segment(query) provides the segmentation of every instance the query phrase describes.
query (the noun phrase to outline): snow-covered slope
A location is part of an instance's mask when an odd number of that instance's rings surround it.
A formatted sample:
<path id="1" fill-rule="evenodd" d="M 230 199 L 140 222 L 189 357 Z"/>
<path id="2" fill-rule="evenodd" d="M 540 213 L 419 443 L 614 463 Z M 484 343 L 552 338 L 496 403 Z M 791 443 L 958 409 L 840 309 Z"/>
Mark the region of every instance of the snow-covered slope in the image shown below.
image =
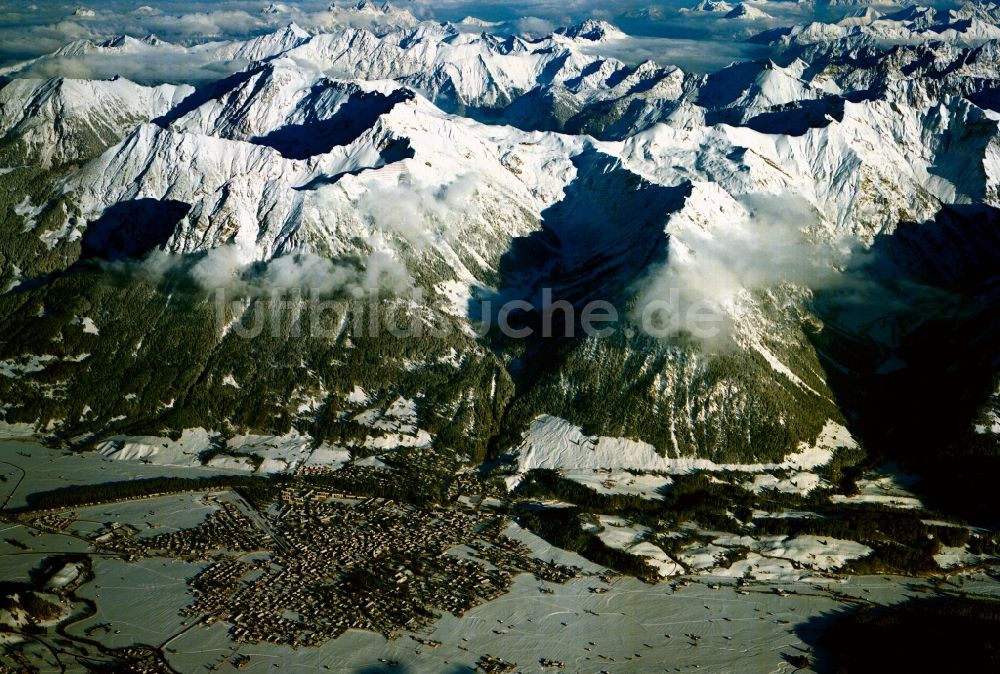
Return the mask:
<path id="1" fill-rule="evenodd" d="M 773 18 L 765 11 L 745 2 L 739 2 L 730 11 L 725 14 L 725 18 L 730 19 L 737 19 L 750 21 L 770 19 Z"/>
<path id="2" fill-rule="evenodd" d="M 943 11 L 920 5 L 911 5 L 893 12 L 879 13 L 870 7 L 863 13 L 855 12 L 835 23 L 814 22 L 780 29 L 771 29 L 758 35 L 754 40 L 767 43 L 798 53 L 805 47 L 840 43 L 838 49 L 845 50 L 871 44 L 918 44 L 930 41 L 939 41 L 963 45 L 978 45 L 986 41 L 1000 38 L 1000 5 L 990 2 L 966 2 L 960 8 Z M 880 4 L 864 2 L 858 5 Z"/>
<path id="3" fill-rule="evenodd" d="M 330 80 L 318 73 L 303 72 L 291 61 L 273 62 L 169 123 L 144 125 L 71 178 L 65 186 L 87 218 L 96 219 L 115 204 L 146 199 L 181 202 L 192 206 L 165 243 L 166 250 L 191 253 L 233 244 L 239 252 L 238 259 L 246 263 L 305 248 L 331 255 L 365 255 L 379 249 L 396 257 L 439 255 L 456 276 L 473 280 L 486 259 L 495 262 L 512 238 L 536 228 L 541 211 L 558 199 L 563 186 L 573 173 L 570 157 L 586 144 L 582 139 L 535 135 L 450 117 L 414 93 L 390 83 L 372 84 Z"/>
<path id="4" fill-rule="evenodd" d="M 116 143 L 138 124 L 165 114 L 193 91 L 193 87 L 167 85 L 144 87 L 124 79 L 109 81 L 60 79 L 49 80 L 17 79 L 0 90 L 0 142 L 13 144 L 20 159 L 36 161 L 44 166 L 87 158 Z"/>
<path id="5" fill-rule="evenodd" d="M 223 74 L 204 84 L 145 87 L 126 80 L 13 79 L 0 90 L 0 128 L 7 157 L 60 172 L 43 190 L 25 189 L 15 160 L 1 165 L 12 189 L 6 224 L 15 251 L 50 250 L 37 269 L 23 253 L 12 279 L 43 276 L 84 256 L 137 258 L 156 250 L 155 263 L 191 269 L 200 291 L 229 283 L 244 271 L 292 271 L 305 258 L 331 271 L 322 280 L 356 291 L 378 289 L 428 320 L 455 321 L 462 337 L 379 361 L 379 375 L 334 382 L 326 370 L 304 391 L 259 384 L 285 416 L 262 412 L 256 374 L 213 361 L 220 371 L 201 380 L 210 401 L 253 395 L 224 413 L 242 433 L 284 434 L 289 428 L 250 428 L 247 419 L 295 418 L 338 428 L 324 399 L 360 387 L 399 397 L 393 382 L 430 369 L 461 386 L 438 385 L 419 421 L 454 427 L 425 432 L 412 447 L 461 442 L 478 423 L 494 424 L 474 442 L 501 452 L 520 442 L 520 432 L 540 418 L 563 418 L 568 428 L 590 421 L 587 437 L 632 438 L 646 467 L 695 458 L 783 466 L 781 459 L 842 418 L 816 334 L 825 326 L 814 312 L 813 293 L 835 283 L 854 257 L 894 236 L 903 223 L 930 223 L 947 207 L 999 208 L 997 41 L 969 45 L 996 28 L 992 9 L 976 6 L 948 14 L 919 8 L 779 31 L 759 38 L 776 46 L 774 57 L 736 63 L 704 77 L 646 60 L 634 66 L 600 54 L 627 46 L 630 38 L 609 24 L 592 20 L 537 39 L 506 37 L 435 23 L 310 33 L 293 24 L 247 41 L 185 46 L 127 38 L 75 43 L 51 57 L 194 55 Z M 624 317 L 611 338 L 515 343 L 493 334 L 478 342 L 469 319 L 477 308 L 513 299 L 536 303 L 548 290 L 579 307 L 592 298 L 610 301 Z M 682 318 L 669 335 L 656 334 L 638 321 L 649 305 L 675 296 L 683 309 L 702 307 L 722 326 L 718 340 L 696 336 Z M 249 362 L 241 342 L 226 342 L 248 304 L 232 312 L 196 354 Z M 754 18 L 749 6 L 705 2 L 697 11 Z M 334 361 L 344 362 L 358 345 L 338 331 Z M 153 406 L 164 414 L 182 394 L 159 394 Z M 111 340 L 99 320 L 81 339 Z M 405 398 L 424 401 L 419 374 Z M 632 468 L 612 461 L 613 443 L 597 463 Z M 375 438 L 367 449 L 399 449 Z M 120 350 L 141 355 L 142 339 Z M 498 370 L 519 385 L 504 389 Z M 76 407 L 59 418 L 86 418 Z M 936 43 L 914 44 L 933 32 Z"/>

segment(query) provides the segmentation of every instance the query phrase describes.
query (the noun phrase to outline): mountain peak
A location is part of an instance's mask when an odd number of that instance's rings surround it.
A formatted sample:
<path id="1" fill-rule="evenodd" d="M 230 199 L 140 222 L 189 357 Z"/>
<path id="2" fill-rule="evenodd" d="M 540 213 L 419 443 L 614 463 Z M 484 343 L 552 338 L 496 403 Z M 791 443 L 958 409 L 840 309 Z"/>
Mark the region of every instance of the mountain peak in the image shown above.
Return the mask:
<path id="1" fill-rule="evenodd" d="M 281 33 L 288 34 L 301 39 L 307 39 L 311 37 L 310 33 L 303 29 L 294 22 L 290 22 L 279 32 Z"/>
<path id="2" fill-rule="evenodd" d="M 594 42 L 598 42 L 610 39 L 620 39 L 628 36 L 615 26 L 605 21 L 589 19 L 578 24 L 558 29 L 556 33 L 575 40 L 581 40 Z"/>
<path id="3" fill-rule="evenodd" d="M 363 13 L 386 14 L 391 12 L 393 7 L 388 3 L 384 3 L 378 4 L 369 0 L 360 0 L 352 4 L 348 3 L 352 10 Z M 335 2 L 329 5 L 330 12 L 340 9 L 344 9 Z"/>
<path id="4" fill-rule="evenodd" d="M 680 13 L 700 13 L 727 14 L 733 10 L 734 6 L 724 0 L 702 0 L 690 8 L 681 8 Z"/>
<path id="5" fill-rule="evenodd" d="M 291 8 L 287 5 L 283 3 L 272 3 L 261 10 L 261 13 L 267 15 L 273 15 L 290 12 Z"/>
<path id="6" fill-rule="evenodd" d="M 730 19 L 767 19 L 772 17 L 765 12 L 746 3 L 740 2 L 731 10 L 725 14 L 725 18 Z"/>
<path id="7" fill-rule="evenodd" d="M 125 49 L 130 47 L 149 46 L 158 46 L 164 43 L 157 35 L 149 34 L 141 38 L 136 38 L 126 34 L 119 34 L 96 43 L 92 46 L 102 49 Z"/>

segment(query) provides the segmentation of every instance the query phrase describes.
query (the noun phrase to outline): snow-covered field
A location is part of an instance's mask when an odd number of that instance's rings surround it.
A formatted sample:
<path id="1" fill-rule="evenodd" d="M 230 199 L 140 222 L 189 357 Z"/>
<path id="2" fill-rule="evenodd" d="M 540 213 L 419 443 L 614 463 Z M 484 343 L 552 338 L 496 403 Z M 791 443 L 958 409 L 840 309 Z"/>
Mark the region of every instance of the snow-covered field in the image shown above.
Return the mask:
<path id="1" fill-rule="evenodd" d="M 813 445 L 801 443 L 797 451 L 778 463 L 721 464 L 705 459 L 662 456 L 652 445 L 624 438 L 586 436 L 580 427 L 558 417 L 543 415 L 534 419 L 517 450 L 518 474 L 508 478 L 508 486 L 512 488 L 519 483 L 523 474 L 533 469 L 556 469 L 566 471 L 566 476 L 579 480 L 590 471 L 608 469 L 617 471 L 628 470 L 669 474 L 684 474 L 696 471 L 761 473 L 783 470 L 798 471 L 787 483 L 776 480 L 772 484 L 765 478 L 755 479 L 751 486 L 756 489 L 775 488 L 791 491 L 807 491 L 818 485 L 818 478 L 806 476 L 808 472 L 829 462 L 837 448 L 857 447 L 847 428 L 829 420 Z"/>
<path id="2" fill-rule="evenodd" d="M 0 440 L 21 439 L 33 438 L 35 434 L 35 429 L 31 424 L 23 423 L 12 423 L 0 422 Z"/>
<path id="3" fill-rule="evenodd" d="M 650 540 L 648 528 L 617 517 L 600 516 L 590 524 L 605 543 L 645 557 L 669 579 L 650 585 L 629 577 L 598 578 L 602 569 L 575 554 L 556 548 L 512 523 L 505 533 L 529 545 L 539 558 L 582 567 L 583 576 L 564 585 L 542 582 L 525 573 L 517 576 L 509 593 L 460 617 L 445 614 L 419 637 L 442 642 L 436 649 L 424 646 L 405 635 L 389 642 L 379 635 L 352 630 L 319 648 L 299 649 L 270 645 L 235 645 L 228 639 L 226 624 L 198 625 L 178 612 L 192 600 L 185 581 L 204 565 L 157 558 L 129 562 L 93 557 L 96 577 L 78 592 L 97 601 L 98 614 L 69 628 L 75 636 L 102 622 L 112 626 L 90 635 L 113 647 L 138 642 L 164 644 L 168 659 L 177 671 L 201 671 L 216 664 L 225 668 L 236 653 L 252 656 L 247 672 L 268 672 L 292 666 L 296 672 L 336 672 L 389 671 L 379 659 L 399 661 L 399 671 L 434 672 L 469 671 L 481 655 L 493 655 L 518 664 L 518 671 L 542 671 L 542 657 L 565 662 L 564 671 L 623 673 L 672 670 L 730 671 L 737 657 L 741 671 L 793 672 L 784 656 L 814 650 L 815 628 L 836 612 L 859 602 L 893 603 L 934 586 L 931 580 L 889 577 L 842 577 L 831 574 L 848 561 L 867 554 L 869 548 L 851 541 L 814 536 L 751 536 L 716 535 L 704 544 L 694 544 L 677 557 L 700 572 L 698 576 L 679 576 L 680 567 Z M 0 577 L 26 581 L 30 570 L 49 554 L 90 551 L 83 538 L 106 520 L 134 525 L 142 536 L 192 526 L 214 507 L 210 494 L 184 494 L 76 509 L 77 520 L 62 534 L 35 534 L 20 525 L 5 525 L 1 534 L 29 546 L 28 552 L 0 540 Z M 66 454 L 21 442 L 2 445 L 31 472 L 24 494 L 69 483 L 178 471 L 190 475 L 192 470 Z M 1000 583 L 967 574 L 952 580 L 971 592 L 1000 597 Z M 940 553 L 942 564 L 965 552 L 947 548 Z"/>
<path id="4" fill-rule="evenodd" d="M 234 498 L 231 492 L 207 493 L 196 492 L 169 495 L 132 501 L 121 502 L 111 505 L 99 505 L 73 509 L 74 521 L 66 527 L 66 532 L 88 537 L 105 528 L 107 522 L 111 521 L 134 527 L 139 538 L 157 535 L 194 527 L 201 523 L 207 515 L 219 508 L 218 501 Z"/>
<path id="5" fill-rule="evenodd" d="M 758 473 L 746 485 L 753 490 L 775 489 L 788 492 L 807 493 L 821 484 L 820 479 L 809 471 L 829 462 L 837 448 L 855 446 L 855 442 L 844 427 L 829 420 L 814 445 L 802 443 L 797 451 L 778 463 L 720 464 L 706 459 L 662 457 L 652 445 L 623 438 L 585 436 L 581 429 L 560 418 L 544 415 L 534 420 L 517 451 L 518 474 L 508 478 L 508 487 L 516 486 L 525 472 L 537 468 L 562 469 L 567 477 L 603 493 L 640 495 L 646 498 L 658 498 L 660 490 L 671 483 L 669 474 L 684 474 L 696 471 Z M 324 445 L 314 451 L 312 438 L 293 431 L 283 436 L 237 435 L 225 443 L 226 452 L 212 457 L 206 466 L 223 470 L 267 474 L 291 472 L 304 465 L 342 465 L 350 459 L 346 449 Z M 97 447 L 102 456 L 111 460 L 135 461 L 166 466 L 202 466 L 200 455 L 212 448 L 215 433 L 201 428 L 184 430 L 180 438 L 117 436 L 101 442 Z M 418 426 L 414 401 L 400 398 L 385 408 L 369 408 L 355 415 L 354 420 L 371 428 L 372 432 L 362 444 L 367 450 L 389 451 L 402 447 L 428 447 L 434 438 Z M 364 404 L 368 396 L 358 388 L 348 396 L 348 400 Z M 782 479 L 762 474 L 770 471 L 794 471 L 790 478 Z M 252 454 L 263 460 L 257 469 L 249 459 Z"/>
<path id="6" fill-rule="evenodd" d="M 635 495 L 650 499 L 661 499 L 663 489 L 673 484 L 673 480 L 666 475 L 633 473 L 622 471 L 591 469 L 578 470 L 564 469 L 561 474 L 566 478 L 582 484 L 600 493 L 611 494 Z"/>
<path id="7" fill-rule="evenodd" d="M 820 577 L 816 572 L 826 572 L 835 571 L 851 560 L 860 558 L 872 552 L 871 548 L 853 541 L 808 535 L 790 536 L 770 536 L 758 537 L 726 535 L 713 540 L 711 545 L 726 548 L 744 548 L 749 551 L 745 558 L 735 562 L 727 568 L 713 568 L 709 574 L 733 577 L 740 577 L 764 581 L 779 580 L 794 582 Z"/>
<path id="8" fill-rule="evenodd" d="M 179 439 L 154 436 L 114 436 L 99 443 L 96 450 L 105 458 L 114 461 L 133 461 L 164 466 L 194 467 L 203 466 L 218 470 L 268 475 L 294 472 L 304 466 L 340 467 L 352 459 L 349 449 L 324 443 L 314 448 L 314 439 L 293 429 L 285 435 L 237 435 L 223 442 L 219 433 L 201 428 L 184 429 Z M 431 445 L 433 438 L 428 432 L 417 427 L 416 401 L 399 398 L 385 408 L 373 407 L 356 414 L 354 420 L 373 430 L 360 445 L 366 450 L 389 451 L 404 447 L 426 448 Z M 359 386 L 345 398 L 351 405 L 367 404 L 368 396 Z M 211 457 L 203 465 L 203 456 L 210 453 Z M 221 445 L 223 452 L 211 451 Z M 22 430 L 12 427 L 14 433 Z"/>
<path id="9" fill-rule="evenodd" d="M 682 566 L 672 559 L 661 549 L 646 539 L 651 531 L 646 527 L 629 522 L 621 518 L 603 515 L 598 517 L 598 523 L 590 529 L 609 547 L 617 548 L 646 559 L 646 563 L 655 569 L 660 577 L 666 577 L 681 574 L 685 571 Z"/>
<path id="10" fill-rule="evenodd" d="M 29 582 L 31 578 L 31 571 L 46 558 L 55 554 L 72 553 L 84 553 L 90 551 L 90 546 L 84 541 L 69 535 L 57 534 L 32 535 L 38 533 L 22 525 L 4 522 L 0 524 L 0 579 L 11 582 Z M 10 544 L 11 540 L 16 541 L 26 549 Z"/>
<path id="11" fill-rule="evenodd" d="M 115 558 L 94 557 L 93 562 L 96 579 L 77 590 L 77 595 L 94 601 L 98 610 L 93 617 L 70 626 L 69 631 L 76 636 L 86 636 L 86 628 L 110 622 L 110 630 L 97 632 L 94 636 L 107 646 L 122 647 L 138 643 L 161 644 L 168 638 L 184 629 L 194 618 L 182 616 L 179 612 L 192 601 L 186 581 L 207 566 L 208 562 L 188 562 L 172 559 L 156 558 L 140 559 L 129 562 Z"/>
<path id="12" fill-rule="evenodd" d="M 871 503 L 906 509 L 919 508 L 923 505 L 920 500 L 910 489 L 916 482 L 916 478 L 900 471 L 898 467 L 893 464 L 887 464 L 878 471 L 868 475 L 857 481 L 858 493 L 848 496 L 839 494 L 831 496 L 831 501 L 835 503 Z"/>
<path id="13" fill-rule="evenodd" d="M 93 453 L 75 453 L 68 451 L 51 449 L 31 442 L 0 441 L 0 455 L 2 460 L 20 467 L 28 477 L 14 491 L 8 507 L 14 508 L 26 505 L 26 497 L 32 493 L 52 490 L 72 485 L 80 485 L 164 476 L 195 477 L 223 474 L 232 474 L 232 471 L 206 467 L 187 467 L 130 461 L 111 461 L 103 460 Z"/>
<path id="14" fill-rule="evenodd" d="M 821 485 L 826 484 L 824 480 L 814 473 L 803 471 L 793 473 L 785 478 L 769 474 L 756 474 L 749 480 L 743 483 L 744 488 L 755 493 L 772 490 L 776 490 L 783 493 L 790 493 L 806 495 Z"/>
<path id="15" fill-rule="evenodd" d="M 392 641 L 375 634 L 353 630 L 317 649 L 298 649 L 269 645 L 231 646 L 222 624 L 195 627 L 170 642 L 169 661 L 179 671 L 195 671 L 238 652 L 252 657 L 245 671 L 263 674 L 294 663 L 296 672 L 335 672 L 342 673 L 406 671 L 416 673 L 471 672 L 480 655 L 489 654 L 517 664 L 517 672 L 546 672 L 539 660 L 545 658 L 564 662 L 564 671 L 625 674 L 660 671 L 757 672 L 794 672 L 784 656 L 814 652 L 820 626 L 833 615 L 857 603 L 895 603 L 932 586 L 920 580 L 894 577 L 855 577 L 834 582 L 776 582 L 737 588 L 730 577 L 696 578 L 685 587 L 664 584 L 650 585 L 623 576 L 607 584 L 590 575 L 562 585 L 541 583 L 525 573 L 517 577 L 509 593 L 458 617 L 446 614 L 419 637 L 442 642 L 436 649 L 424 646 L 404 635 Z M 511 535 L 530 544 L 541 558 L 581 565 L 587 571 L 599 570 L 581 558 L 552 547 L 525 531 L 507 530 Z M 964 580 L 964 590 L 1000 598 L 1000 585 L 986 577 Z M 591 587 L 607 587 L 607 593 L 593 593 Z M 398 661 L 398 668 L 387 668 L 385 660 Z M 540 593 L 540 585 L 553 592 Z"/>
<path id="16" fill-rule="evenodd" d="M 249 435 L 234 436 L 225 443 L 225 453 L 214 454 L 203 466 L 218 471 L 266 474 L 291 473 L 303 466 L 341 466 L 350 460 L 350 451 L 323 443 L 314 449 L 312 438 L 293 431 L 283 436 Z M 200 428 L 185 430 L 176 442 L 167 437 L 145 436 L 116 436 L 98 444 L 97 449 L 101 456 L 110 461 L 140 462 L 160 466 L 203 467 L 201 456 L 213 448 L 213 433 Z M 260 465 L 255 467 L 253 457 L 260 458 Z"/>
<path id="17" fill-rule="evenodd" d="M 211 447 L 211 434 L 203 428 L 184 429 L 178 441 L 166 437 L 144 436 L 125 436 L 113 437 L 98 444 L 96 449 L 105 458 L 118 461 L 137 461 L 166 466 L 201 466 L 199 455 Z"/>

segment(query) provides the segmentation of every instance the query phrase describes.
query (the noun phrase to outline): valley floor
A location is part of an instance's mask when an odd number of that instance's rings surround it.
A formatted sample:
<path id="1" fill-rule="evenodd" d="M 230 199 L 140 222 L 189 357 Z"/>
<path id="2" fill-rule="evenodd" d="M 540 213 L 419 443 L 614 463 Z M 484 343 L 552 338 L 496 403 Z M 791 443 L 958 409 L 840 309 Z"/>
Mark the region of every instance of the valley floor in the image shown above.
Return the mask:
<path id="1" fill-rule="evenodd" d="M 654 584 L 614 573 L 507 521 L 500 535 L 525 545 L 526 554 L 555 568 L 573 568 L 576 577 L 553 583 L 524 572 L 515 573 L 504 594 L 477 604 L 460 615 L 444 612 L 423 627 L 400 631 L 391 637 L 353 628 L 315 647 L 234 641 L 229 623 L 186 612 L 193 599 L 192 578 L 213 565 L 212 557 L 117 554 L 102 536 L 113 522 L 127 528 L 137 543 L 168 534 L 181 534 L 238 501 L 221 492 L 187 492 L 45 512 L 42 520 L 6 513 L 0 550 L 0 576 L 23 587 L 36 583 L 46 559 L 79 559 L 80 576 L 42 595 L 62 603 L 64 614 L 52 625 L 25 630 L 8 612 L 5 660 L 45 671 L 86 671 L 83 662 L 126 658 L 132 671 L 218 671 L 375 672 L 430 672 L 506 671 L 504 662 L 521 671 L 550 671 L 559 662 L 565 672 L 713 671 L 792 672 L 808 661 L 807 671 L 827 671 L 831 656 L 818 642 L 824 630 L 835 618 L 863 607 L 894 605 L 909 598 L 964 595 L 1000 600 L 1000 584 L 984 570 L 913 577 L 812 573 L 800 561 L 819 551 L 850 556 L 850 541 L 837 548 L 826 539 L 797 537 L 795 543 L 741 542 L 755 550 L 726 570 L 712 563 L 697 575 L 676 575 Z M 24 505 L 27 494 L 76 483 L 176 474 L 179 469 L 103 459 L 96 454 L 74 455 L 28 443 L 3 443 L 6 470 L 3 495 L 13 507 Z M 629 544 L 615 539 L 635 535 L 626 522 L 602 515 L 602 539 L 613 547 Z M 475 551 L 460 544 L 447 554 L 472 558 Z M 739 571 L 756 559 L 761 568 L 750 574 Z M 705 547 L 737 544 L 720 536 Z M 239 559 L 253 561 L 258 553 L 239 554 Z M 219 559 L 234 551 L 213 552 Z M 126 651 L 140 644 L 150 649 Z M 698 566 L 689 554 L 688 567 Z"/>

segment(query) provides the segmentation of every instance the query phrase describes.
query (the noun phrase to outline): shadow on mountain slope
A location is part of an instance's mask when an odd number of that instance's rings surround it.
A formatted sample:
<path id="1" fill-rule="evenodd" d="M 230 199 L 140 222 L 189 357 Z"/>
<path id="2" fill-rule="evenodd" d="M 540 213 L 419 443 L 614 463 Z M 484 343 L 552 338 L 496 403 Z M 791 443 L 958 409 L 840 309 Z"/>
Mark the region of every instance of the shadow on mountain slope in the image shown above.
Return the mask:
<path id="1" fill-rule="evenodd" d="M 761 133 L 797 136 L 804 135 L 810 128 L 821 128 L 827 126 L 833 121 L 843 121 L 845 99 L 838 97 L 830 97 L 822 99 L 809 99 L 795 102 L 779 109 L 761 113 L 747 120 L 743 125 Z"/>
<path id="2" fill-rule="evenodd" d="M 192 93 L 162 116 L 151 121 L 164 129 L 174 122 L 197 109 L 204 104 L 221 96 L 247 82 L 264 70 L 267 66 L 262 66 L 241 71 L 224 78 L 200 86 Z"/>
<path id="3" fill-rule="evenodd" d="M 349 144 L 374 125 L 377 119 L 400 103 L 412 100 L 416 94 L 407 89 L 396 89 L 387 94 L 377 91 L 365 91 L 354 85 L 338 82 L 324 78 L 314 83 L 307 94 L 297 101 L 295 107 L 302 121 L 276 129 L 264 135 L 251 138 L 250 142 L 270 147 L 288 159 L 303 159 L 328 152 L 334 147 Z M 164 129 L 209 102 L 222 99 L 252 81 L 252 91 L 239 92 L 242 100 L 253 101 L 256 97 L 270 95 L 266 89 L 271 81 L 266 72 L 274 66 L 261 65 L 200 87 L 164 115 L 152 121 Z"/>
<path id="4" fill-rule="evenodd" d="M 415 152 L 407 138 L 397 138 L 379 150 L 378 160 L 372 163 L 372 165 L 327 175 L 318 175 L 302 185 L 292 188 L 299 191 L 308 191 L 315 190 L 323 186 L 334 184 L 346 175 L 358 175 L 366 171 L 377 169 L 390 164 L 415 157 Z"/>
<path id="5" fill-rule="evenodd" d="M 581 319 L 586 303 L 599 300 L 609 303 L 621 314 L 626 310 L 630 288 L 654 267 L 666 261 L 668 237 L 664 228 L 669 215 L 681 208 L 690 192 L 690 184 L 671 187 L 655 185 L 622 167 L 619 161 L 592 149 L 573 159 L 578 175 L 566 188 L 564 198 L 544 211 L 541 229 L 525 237 L 516 238 L 501 259 L 499 291 L 482 299 L 491 301 L 489 316 L 496 327 L 498 310 L 503 303 L 516 299 L 530 303 L 532 309 L 510 313 L 509 322 L 513 328 L 530 328 L 533 334 L 523 339 L 507 337 L 494 330 L 492 337 L 498 351 L 515 355 L 511 372 L 518 394 L 526 393 L 544 377 L 558 377 L 566 361 L 584 344 Z M 533 402 L 523 403 L 507 427 L 520 430 L 524 415 L 532 415 Z M 628 396 L 627 387 L 606 381 L 609 396 Z M 476 322 L 487 313 L 475 300 L 468 309 Z M 497 438 L 494 451 L 508 443 L 510 438 Z M 615 328 L 614 323 L 597 323 L 595 329 Z M 545 292 L 550 293 L 550 305 L 542 301 Z M 572 399 L 575 393 L 564 389 L 563 394 Z M 575 382 L 582 387 L 590 382 Z"/>
<path id="6" fill-rule="evenodd" d="M 300 124 L 284 126 L 265 135 L 252 138 L 252 142 L 274 148 L 284 157 L 290 159 L 303 159 L 328 152 L 334 147 L 349 144 L 374 125 L 378 117 L 392 110 L 397 104 L 413 99 L 415 94 L 405 89 L 398 89 L 387 95 L 376 91 L 353 93 L 349 99 L 339 106 L 331 117 L 319 119 L 316 115 L 328 87 L 318 83 L 298 107 L 307 112 L 307 118 Z"/>
<path id="7" fill-rule="evenodd" d="M 94 257 L 111 260 L 140 257 L 153 249 L 166 243 L 175 230 L 176 226 L 187 214 L 191 208 L 189 204 L 174 200 L 162 200 L 146 198 L 116 203 L 108 207 L 96 221 L 90 222 L 82 239 L 83 258 Z"/>
<path id="8" fill-rule="evenodd" d="M 565 300 L 577 306 L 591 300 L 604 300 L 617 305 L 624 301 L 624 290 L 648 273 L 651 266 L 665 261 L 667 252 L 666 221 L 669 215 L 681 208 L 690 192 L 690 184 L 669 187 L 652 184 L 621 166 L 620 161 L 591 148 L 572 160 L 578 175 L 565 189 L 564 198 L 542 212 L 542 228 L 528 236 L 516 238 L 500 261 L 500 300 L 524 299 L 540 307 L 542 289 L 552 289 L 552 301 Z"/>
<path id="9" fill-rule="evenodd" d="M 929 506 L 983 521 L 1000 521 L 1000 506 L 992 495 L 1000 468 L 1000 437 L 973 432 L 973 423 L 980 408 L 996 389 L 1000 360 L 1000 210 L 991 207 L 952 207 L 941 210 L 932 222 L 901 224 L 893 234 L 878 237 L 870 250 L 855 257 L 838 286 L 815 294 L 814 310 L 827 326 L 812 338 L 826 370 L 827 378 L 857 435 L 876 458 L 897 460 L 922 476 L 921 495 Z"/>

